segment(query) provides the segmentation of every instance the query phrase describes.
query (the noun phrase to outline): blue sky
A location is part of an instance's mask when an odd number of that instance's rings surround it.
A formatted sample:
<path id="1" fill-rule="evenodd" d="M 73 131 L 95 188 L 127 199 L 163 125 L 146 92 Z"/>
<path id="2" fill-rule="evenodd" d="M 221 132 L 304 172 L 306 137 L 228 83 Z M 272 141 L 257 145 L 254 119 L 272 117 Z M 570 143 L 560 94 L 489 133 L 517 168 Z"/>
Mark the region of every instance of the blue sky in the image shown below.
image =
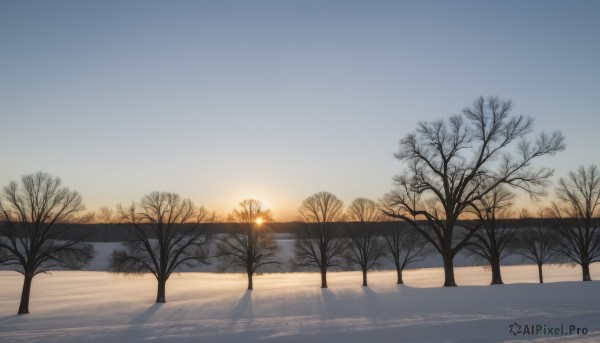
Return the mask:
<path id="1" fill-rule="evenodd" d="M 174 191 L 209 208 L 226 213 L 245 197 L 256 197 L 272 209 L 276 219 L 292 220 L 301 201 L 316 191 L 328 190 L 348 203 L 358 195 L 376 199 L 392 188 L 392 177 L 403 169 L 402 163 L 392 158 L 401 137 L 415 129 L 419 120 L 436 120 L 458 112 L 480 95 L 495 95 L 515 101 L 515 112 L 535 117 L 537 130 L 562 130 L 566 137 L 567 151 L 538 161 L 540 165 L 554 167 L 558 177 L 582 164 L 599 163 L 600 93 L 600 1 L 580 1 L 232 1 L 0 1 L 0 117 L 1 185 L 39 169 L 61 177 L 66 185 L 81 192 L 89 209 L 133 201 L 153 190 Z"/>

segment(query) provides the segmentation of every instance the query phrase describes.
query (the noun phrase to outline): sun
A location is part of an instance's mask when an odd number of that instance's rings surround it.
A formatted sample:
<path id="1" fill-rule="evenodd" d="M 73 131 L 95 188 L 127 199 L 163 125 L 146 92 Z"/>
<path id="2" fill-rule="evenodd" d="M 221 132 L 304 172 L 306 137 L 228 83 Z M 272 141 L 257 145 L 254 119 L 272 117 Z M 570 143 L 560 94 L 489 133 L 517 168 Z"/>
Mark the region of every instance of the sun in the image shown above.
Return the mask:
<path id="1" fill-rule="evenodd" d="M 257 225 L 261 225 L 263 223 L 263 219 L 260 217 L 255 220 L 255 221 Z"/>

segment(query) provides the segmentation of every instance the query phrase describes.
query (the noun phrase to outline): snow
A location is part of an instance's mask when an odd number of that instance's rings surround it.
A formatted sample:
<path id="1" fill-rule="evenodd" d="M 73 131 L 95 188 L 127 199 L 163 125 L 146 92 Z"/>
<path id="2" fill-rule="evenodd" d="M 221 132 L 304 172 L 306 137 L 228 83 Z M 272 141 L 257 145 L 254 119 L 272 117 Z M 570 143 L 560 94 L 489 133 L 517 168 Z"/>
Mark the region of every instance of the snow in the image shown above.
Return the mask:
<path id="1" fill-rule="evenodd" d="M 541 341 L 600 341 L 600 282 L 581 282 L 579 268 L 551 265 L 544 267 L 546 284 L 537 284 L 536 266 L 503 266 L 503 278 L 507 285 L 489 286 L 490 272 L 480 267 L 456 267 L 456 277 L 459 288 L 442 288 L 443 270 L 439 268 L 414 269 L 405 272 L 405 285 L 395 286 L 395 271 L 377 271 L 369 274 L 369 288 L 361 287 L 361 274 L 357 272 L 328 273 L 329 289 L 321 290 L 319 273 L 273 273 L 256 276 L 254 292 L 247 292 L 245 275 L 238 274 L 221 274 L 205 272 L 189 272 L 173 275 L 167 285 L 167 304 L 154 304 L 156 284 L 152 276 L 129 277 L 98 271 L 59 271 L 36 277 L 33 282 L 29 316 L 16 316 L 22 281 L 21 275 L 10 271 L 0 271 L 0 342 L 132 342 L 149 341 L 164 342 L 376 342 L 425 341 L 486 342 L 534 339 Z M 514 336 L 509 333 L 509 325 L 514 322 L 523 324 L 574 325 L 589 329 L 587 336 Z M 591 278 L 600 279 L 600 264 L 593 264 Z"/>

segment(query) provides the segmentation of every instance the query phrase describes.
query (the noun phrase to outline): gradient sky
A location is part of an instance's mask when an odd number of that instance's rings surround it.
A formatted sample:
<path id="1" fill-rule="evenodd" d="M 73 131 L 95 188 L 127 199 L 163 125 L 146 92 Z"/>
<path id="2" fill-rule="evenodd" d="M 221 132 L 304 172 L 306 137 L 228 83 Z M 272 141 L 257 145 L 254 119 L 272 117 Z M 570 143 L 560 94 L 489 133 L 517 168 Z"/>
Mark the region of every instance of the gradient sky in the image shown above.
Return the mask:
<path id="1" fill-rule="evenodd" d="M 292 220 L 303 198 L 326 189 L 348 203 L 357 196 L 377 199 L 392 188 L 392 178 L 404 165 L 393 157 L 401 137 L 416 128 L 417 121 L 439 119 L 459 112 L 479 95 L 495 95 L 515 101 L 515 112 L 536 117 L 536 130 L 563 130 L 568 149 L 555 157 L 540 159 L 537 164 L 555 168 L 558 177 L 583 164 L 600 163 L 600 19 L 600 2 L 592 1 L 206 1 L 1 1 L 0 9 L 0 184 L 4 185 L 26 173 L 42 170 L 61 177 L 66 185 L 81 192 L 88 209 L 130 202 L 153 190 L 174 191 L 212 210 L 227 212 L 245 197 L 255 197 L 272 209 L 276 220 Z"/>

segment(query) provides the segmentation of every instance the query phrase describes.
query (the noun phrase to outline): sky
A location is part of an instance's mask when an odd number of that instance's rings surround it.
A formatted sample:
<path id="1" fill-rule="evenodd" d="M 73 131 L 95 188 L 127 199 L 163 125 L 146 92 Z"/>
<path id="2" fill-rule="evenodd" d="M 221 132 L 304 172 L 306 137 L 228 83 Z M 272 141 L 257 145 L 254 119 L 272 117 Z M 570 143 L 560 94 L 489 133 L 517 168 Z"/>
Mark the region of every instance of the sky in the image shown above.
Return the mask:
<path id="1" fill-rule="evenodd" d="M 556 169 L 555 180 L 581 165 L 600 164 L 600 107 L 597 102 L 600 92 L 600 1 L 138 1 L 0 1 L 0 11 L 0 186 L 39 170 L 61 177 L 65 185 L 80 192 L 89 210 L 135 201 L 151 191 L 173 191 L 213 211 L 228 213 L 243 198 L 256 198 L 273 211 L 276 220 L 293 220 L 303 199 L 318 191 L 330 191 L 348 204 L 356 197 L 379 198 L 393 187 L 392 178 L 405 168 L 394 156 L 401 138 L 416 128 L 418 122 L 442 119 L 459 112 L 481 95 L 514 100 L 514 113 L 535 117 L 535 131 L 563 131 L 568 149 L 556 156 L 540 158 L 535 164 Z M 522 197 L 522 206 L 539 206 Z"/>

